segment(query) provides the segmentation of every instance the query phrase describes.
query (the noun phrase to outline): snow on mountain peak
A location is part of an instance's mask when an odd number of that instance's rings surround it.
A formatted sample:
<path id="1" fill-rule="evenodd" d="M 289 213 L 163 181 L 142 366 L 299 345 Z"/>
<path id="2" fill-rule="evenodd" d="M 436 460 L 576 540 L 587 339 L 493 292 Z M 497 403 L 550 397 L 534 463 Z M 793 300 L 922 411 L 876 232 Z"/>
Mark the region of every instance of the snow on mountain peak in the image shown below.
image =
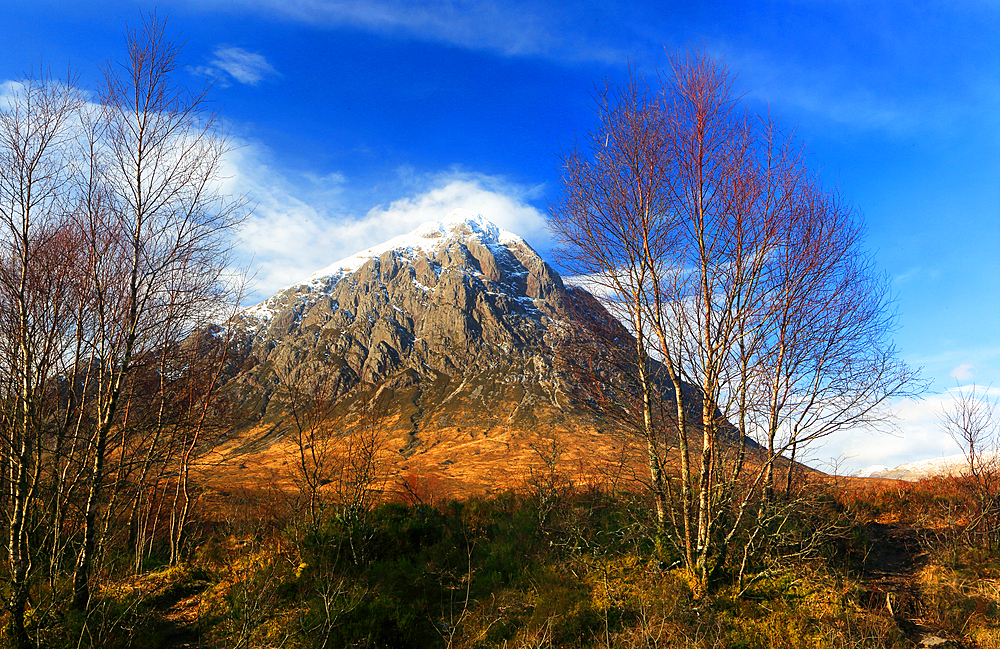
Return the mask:
<path id="1" fill-rule="evenodd" d="M 969 459 L 963 453 L 949 456 L 933 458 L 916 461 L 893 467 L 882 465 L 876 465 L 865 468 L 853 474 L 857 477 L 870 477 L 889 478 L 913 481 L 933 476 L 964 475 L 969 472 Z M 976 461 L 993 466 L 1000 462 L 1000 453 L 990 452 L 984 452 Z"/>
<path id="2" fill-rule="evenodd" d="M 431 254 L 448 240 L 465 236 L 474 236 L 484 245 L 503 245 L 508 247 L 524 243 L 522 238 L 499 227 L 479 214 L 471 210 L 459 208 L 452 211 L 441 220 L 424 222 L 411 232 L 399 236 L 340 260 L 312 274 L 304 283 L 309 283 L 321 279 L 358 270 L 365 262 L 393 249 Z"/>
<path id="3" fill-rule="evenodd" d="M 462 208 L 457 208 L 444 217 L 441 221 L 435 221 L 427 222 L 418 227 L 418 228 L 435 224 L 439 224 L 444 232 L 459 231 L 464 225 L 474 231 L 485 233 L 490 239 L 498 239 L 500 228 L 477 212 Z"/>
<path id="4" fill-rule="evenodd" d="M 864 478 L 873 477 L 878 477 L 892 469 L 892 468 L 886 465 L 879 464 L 877 465 L 873 465 L 862 469 L 855 473 L 855 477 L 860 477 Z"/>

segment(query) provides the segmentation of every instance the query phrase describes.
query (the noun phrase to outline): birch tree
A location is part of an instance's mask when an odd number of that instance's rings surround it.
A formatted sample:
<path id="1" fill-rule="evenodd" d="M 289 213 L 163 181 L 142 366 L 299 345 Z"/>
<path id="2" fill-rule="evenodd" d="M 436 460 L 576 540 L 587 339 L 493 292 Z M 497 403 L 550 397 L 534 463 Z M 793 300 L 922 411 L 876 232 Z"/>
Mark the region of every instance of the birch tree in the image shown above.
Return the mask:
<path id="1" fill-rule="evenodd" d="M 230 199 L 219 191 L 222 160 L 230 145 L 215 115 L 204 111 L 205 92 L 191 93 L 174 84 L 179 46 L 165 37 L 164 22 L 152 15 L 126 34 L 126 59 L 106 67 L 100 94 L 102 130 L 100 140 L 92 147 L 100 162 L 91 181 L 105 198 L 97 209 L 86 208 L 83 217 L 90 236 L 93 271 L 88 279 L 94 296 L 94 322 L 90 350 L 96 371 L 92 381 L 95 393 L 94 420 L 88 446 L 91 451 L 83 540 L 74 575 L 75 605 L 83 609 L 89 600 L 89 579 L 95 551 L 100 503 L 106 486 L 109 438 L 120 419 L 119 412 L 128 397 L 129 380 L 141 360 L 154 358 L 156 350 L 190 336 L 201 324 L 225 319 L 220 307 L 233 306 L 232 286 L 227 281 L 232 233 L 242 218 L 245 201 Z M 183 509 L 174 525 L 185 525 L 189 498 L 185 479 L 192 449 L 198 438 L 183 447 L 179 501 Z M 180 538 L 182 533 L 176 528 L 171 538 Z"/>
<path id="2" fill-rule="evenodd" d="M 222 193 L 221 162 L 231 145 L 216 116 L 204 110 L 205 91 L 193 94 L 174 84 L 179 47 L 164 37 L 164 23 L 153 15 L 126 35 L 127 55 L 121 64 L 109 65 L 94 101 L 86 101 L 74 78 L 61 81 L 46 73 L 29 76 L 7 87 L 0 110 L 0 466 L 0 507 L 5 525 L 4 594 L 9 636 L 18 647 L 32 646 L 25 610 L 42 566 L 53 597 L 62 597 L 61 586 L 71 575 L 73 606 L 84 610 L 90 605 L 92 577 L 103 539 L 125 520 L 139 565 L 161 513 L 151 511 L 168 501 L 171 562 L 179 561 L 192 505 L 191 466 L 219 423 L 218 389 L 234 330 L 224 326 L 240 300 L 229 257 L 235 229 L 245 213 L 245 201 Z M 172 499 L 165 499 L 164 475 L 175 471 Z"/>
<path id="3" fill-rule="evenodd" d="M 31 645 L 24 624 L 38 538 L 31 526 L 37 522 L 35 506 L 41 485 L 46 426 L 54 410 L 51 390 L 61 368 L 68 341 L 74 307 L 72 283 L 76 236 L 64 219 L 72 174 L 71 156 L 72 120 L 83 99 L 72 87 L 73 78 L 60 82 L 45 72 L 37 78 L 26 77 L 8 87 L 7 104 L 0 112 L 0 353 L 2 450 L 7 551 L 5 572 L 9 633 L 18 648 Z"/>
<path id="4" fill-rule="evenodd" d="M 918 388 L 915 376 L 897 357 L 890 336 L 895 324 L 887 282 L 863 250 L 858 215 L 836 199 L 804 164 L 801 147 L 768 118 L 755 115 L 733 93 L 733 76 L 720 64 L 701 54 L 675 57 L 655 88 L 634 77 L 621 88 L 610 88 L 599 101 L 599 126 L 587 137 L 587 146 L 566 156 L 562 200 L 553 208 L 551 221 L 572 268 L 588 277 L 627 330 L 639 378 L 633 391 L 643 399 L 641 414 L 628 422 L 647 444 L 660 529 L 669 514 L 674 541 L 699 593 L 705 593 L 724 568 L 732 546 L 758 531 L 774 498 L 776 465 L 809 443 L 846 427 L 868 424 L 885 416 L 881 406 L 890 398 Z M 654 412 L 670 413 L 664 433 L 651 423 Z M 675 470 L 665 464 L 664 448 L 676 443 Z M 748 434 L 759 438 L 764 448 L 748 450 Z M 667 513 L 665 493 L 676 494 Z"/>

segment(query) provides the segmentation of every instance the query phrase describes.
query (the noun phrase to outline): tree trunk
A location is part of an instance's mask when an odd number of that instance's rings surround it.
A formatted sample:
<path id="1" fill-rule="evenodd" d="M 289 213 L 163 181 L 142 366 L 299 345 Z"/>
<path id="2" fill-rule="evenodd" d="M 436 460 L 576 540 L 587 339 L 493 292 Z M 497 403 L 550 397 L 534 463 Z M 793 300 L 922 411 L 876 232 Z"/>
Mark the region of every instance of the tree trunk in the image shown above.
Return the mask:
<path id="1" fill-rule="evenodd" d="M 98 513 L 99 501 L 102 496 L 107 438 L 110 427 L 110 420 L 100 422 L 91 473 L 90 488 L 85 510 L 84 531 L 84 540 L 79 554 L 74 576 L 74 590 L 73 605 L 78 610 L 86 610 L 90 600 L 89 580 L 95 554 L 98 525 Z"/>
<path id="2" fill-rule="evenodd" d="M 8 628 L 17 648 L 21 649 L 32 646 L 25 627 L 25 616 L 29 590 L 29 577 L 31 570 L 31 559 L 27 541 L 26 525 L 27 511 L 31 496 L 26 455 L 30 450 L 24 439 L 21 439 L 16 460 L 11 468 L 12 508 L 8 549 L 11 572 L 11 589 L 13 593 L 11 598 Z"/>

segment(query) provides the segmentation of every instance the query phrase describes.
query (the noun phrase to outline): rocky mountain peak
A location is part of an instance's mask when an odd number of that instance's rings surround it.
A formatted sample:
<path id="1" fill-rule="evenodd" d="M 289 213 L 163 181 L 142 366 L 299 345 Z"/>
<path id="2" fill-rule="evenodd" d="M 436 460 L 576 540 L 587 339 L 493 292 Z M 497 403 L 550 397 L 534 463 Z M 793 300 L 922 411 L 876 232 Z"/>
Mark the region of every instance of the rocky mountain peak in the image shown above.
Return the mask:
<path id="1" fill-rule="evenodd" d="M 411 232 L 394 238 L 338 261 L 312 274 L 307 281 L 311 282 L 356 271 L 367 261 L 379 257 L 387 251 L 394 250 L 410 257 L 425 256 L 435 258 L 456 244 L 482 246 L 492 249 L 502 246 L 508 249 L 531 250 L 521 237 L 500 228 L 479 214 L 465 209 L 456 209 L 439 221 L 424 222 Z"/>
<path id="2" fill-rule="evenodd" d="M 536 392 L 539 384 L 555 385 L 558 381 L 553 369 L 552 338 L 565 314 L 564 304 L 568 294 L 558 274 L 519 236 L 502 229 L 479 214 L 458 209 L 440 220 L 423 223 L 417 229 L 338 261 L 244 312 L 243 319 L 257 367 L 246 379 L 261 387 L 292 384 L 303 390 L 315 390 L 320 382 L 334 382 L 334 393 L 342 395 L 362 386 L 455 383 L 452 389 L 478 382 L 519 402 Z"/>
<path id="3" fill-rule="evenodd" d="M 246 310 L 243 317 L 252 329 L 268 323 L 290 302 L 300 298 L 303 303 L 334 290 L 341 281 L 349 276 L 355 281 L 378 275 L 382 282 L 391 281 L 403 266 L 413 267 L 412 278 L 416 286 L 425 292 L 436 288 L 443 273 L 456 272 L 463 276 L 479 279 L 484 285 L 515 300 L 558 298 L 563 289 L 561 279 L 521 237 L 502 229 L 479 214 L 465 209 L 456 209 L 439 221 L 424 222 L 412 231 L 337 261 L 311 275 L 303 281 L 285 288 L 272 297 Z M 546 304 L 539 304 L 543 311 L 551 311 Z"/>

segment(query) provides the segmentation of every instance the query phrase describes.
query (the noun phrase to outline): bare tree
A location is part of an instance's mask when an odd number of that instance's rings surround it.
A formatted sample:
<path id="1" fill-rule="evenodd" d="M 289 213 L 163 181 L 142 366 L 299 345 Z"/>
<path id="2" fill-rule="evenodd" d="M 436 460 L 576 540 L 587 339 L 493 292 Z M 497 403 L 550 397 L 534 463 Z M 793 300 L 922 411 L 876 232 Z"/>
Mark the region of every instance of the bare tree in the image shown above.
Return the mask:
<path id="1" fill-rule="evenodd" d="M 610 88 L 600 99 L 600 127 L 589 135 L 589 148 L 567 156 L 563 199 L 552 211 L 552 222 L 574 270 L 587 276 L 628 330 L 630 350 L 617 355 L 632 358 L 638 379 L 630 391 L 642 399 L 641 417 L 627 416 L 648 444 L 652 479 L 661 529 L 665 518 L 663 492 L 677 493 L 673 532 L 683 561 L 702 593 L 708 588 L 747 526 L 768 518 L 767 509 L 775 494 L 775 462 L 821 436 L 882 417 L 880 404 L 915 387 L 915 375 L 898 360 L 890 339 L 894 318 L 885 281 L 862 250 L 856 215 L 823 189 L 804 164 L 800 148 L 770 121 L 751 114 L 732 92 L 733 77 L 721 65 L 702 55 L 673 58 L 656 94 L 634 77 L 620 89 Z M 667 479 L 661 450 L 676 440 L 679 473 Z M 757 433 L 767 448 L 748 460 L 747 435 Z M 660 417 L 670 434 L 658 431 L 656 413 L 671 413 Z M 606 345 L 616 337 L 598 336 Z"/>
<path id="2" fill-rule="evenodd" d="M 176 565 L 182 561 L 187 529 L 194 502 L 191 471 L 198 453 L 211 445 L 211 437 L 233 424 L 225 402 L 219 395 L 223 374 L 226 370 L 234 342 L 234 328 L 230 326 L 223 329 L 216 325 L 208 325 L 206 329 L 197 331 L 187 336 L 181 345 L 182 357 L 187 361 L 184 368 L 185 389 L 180 403 L 179 416 L 175 418 L 171 437 L 177 449 L 173 464 L 177 475 L 170 514 L 170 564 Z M 239 300 L 233 300 L 230 316 L 226 321 L 231 325 L 235 319 Z"/>
<path id="3" fill-rule="evenodd" d="M 971 534 L 979 533 L 990 550 L 996 549 L 1000 544 L 1000 422 L 996 415 L 1000 398 L 991 397 L 989 391 L 974 386 L 958 389 L 951 404 L 939 414 L 941 426 L 960 446 L 966 458 L 968 478 L 977 507 L 976 515 L 969 527 Z"/>
<path id="4" fill-rule="evenodd" d="M 83 97 L 72 89 L 72 77 L 61 83 L 45 72 L 38 78 L 27 77 L 14 84 L 6 106 L 0 113 L 0 320 L 0 375 L 2 379 L 2 450 L 7 540 L 9 632 L 18 648 L 31 645 L 25 626 L 25 612 L 33 566 L 32 516 L 41 479 L 45 427 L 54 408 L 50 393 L 68 345 L 74 304 L 70 280 L 76 255 L 75 234 L 63 218 L 67 208 L 72 168 L 69 157 L 72 119 Z"/>
<path id="5" fill-rule="evenodd" d="M 123 66 L 109 67 L 97 102 L 87 104 L 73 77 L 59 82 L 46 72 L 14 83 L 0 111 L 0 443 L 2 450 L 0 507 L 6 524 L 5 589 L 10 636 L 18 647 L 31 646 L 24 614 L 38 565 L 45 565 L 54 597 L 71 552 L 75 554 L 73 602 L 82 609 L 89 604 L 91 575 L 101 540 L 124 514 L 137 522 L 140 502 L 164 501 L 135 491 L 158 481 L 170 464 L 178 473 L 171 547 L 177 557 L 190 507 L 188 476 L 192 458 L 204 438 L 231 328 L 218 330 L 222 350 L 185 365 L 189 380 L 196 364 L 209 380 L 187 381 L 187 393 L 179 391 L 177 364 L 184 342 L 211 323 L 225 323 L 237 303 L 229 268 L 230 235 L 244 213 L 244 201 L 227 199 L 219 190 L 221 158 L 230 146 L 215 117 L 202 110 L 204 94 L 189 95 L 171 83 L 178 47 L 164 38 L 163 23 L 152 16 L 127 36 L 128 56 Z M 137 562 L 146 541 L 137 545 Z"/>
<path id="6" fill-rule="evenodd" d="M 227 280 L 231 234 L 243 217 L 244 200 L 232 200 L 219 192 L 221 162 L 230 145 L 215 116 L 204 111 L 204 92 L 191 94 L 174 85 L 172 74 L 177 70 L 178 45 L 164 37 L 164 22 L 152 15 L 126 34 L 126 59 L 119 65 L 108 65 L 100 92 L 102 131 L 89 150 L 99 158 L 88 181 L 102 201 L 84 203 L 81 217 L 88 231 L 93 258 L 89 280 L 94 302 L 93 328 L 88 351 L 93 359 L 94 420 L 88 444 L 91 454 L 82 546 L 77 560 L 74 602 L 81 609 L 89 600 L 89 578 L 96 548 L 99 508 L 106 484 L 109 436 L 120 421 L 120 408 L 128 399 L 129 380 L 142 360 L 153 358 L 156 349 L 188 337 L 204 323 L 222 319 L 220 308 L 233 304 L 232 286 Z M 184 443 L 183 483 L 193 446 Z"/>
<path id="7" fill-rule="evenodd" d="M 388 477 L 388 462 L 386 456 L 386 420 L 393 397 L 391 390 L 377 390 L 372 396 L 360 404 L 360 416 L 350 422 L 344 422 L 346 430 L 342 434 L 334 451 L 334 461 L 331 466 L 333 495 L 338 521 L 349 543 L 350 555 L 355 565 L 365 565 L 370 547 L 370 512 L 383 497 Z"/>
<path id="8" fill-rule="evenodd" d="M 335 451 L 337 441 L 334 430 L 333 411 L 336 404 L 336 395 L 326 377 L 321 375 L 309 391 L 304 391 L 288 377 L 281 378 L 281 396 L 287 405 L 293 427 L 296 460 L 292 474 L 297 485 L 300 498 L 304 498 L 307 516 L 306 527 L 313 534 L 319 531 L 331 502 L 337 462 Z"/>
<path id="9" fill-rule="evenodd" d="M 586 338 L 603 341 L 605 348 L 616 350 L 611 364 L 617 367 L 616 377 L 633 377 L 616 385 L 600 380 L 600 371 L 577 364 L 576 376 L 590 392 L 586 398 L 599 405 L 623 408 L 618 420 L 633 422 L 634 430 L 647 446 L 651 486 L 656 499 L 657 519 L 661 529 L 667 517 L 666 487 L 663 469 L 665 440 L 657 434 L 654 422 L 654 378 L 650 373 L 650 350 L 656 344 L 649 339 L 654 329 L 649 320 L 661 312 L 648 303 L 649 287 L 660 283 L 662 268 L 655 260 L 665 257 L 674 240 L 668 217 L 667 164 L 662 117 L 643 80 L 633 78 L 620 90 L 608 87 L 598 102 L 600 125 L 590 136 L 589 156 L 578 150 L 570 153 L 564 160 L 564 200 L 552 208 L 552 227 L 567 249 L 562 259 L 578 275 L 586 277 L 614 316 L 627 327 L 627 331 L 583 313 L 577 320 L 591 324 Z M 662 357 L 677 395 L 677 409 L 683 409 L 683 394 L 672 354 Z M 678 427 L 683 471 L 689 471 L 686 431 L 681 418 Z"/>

